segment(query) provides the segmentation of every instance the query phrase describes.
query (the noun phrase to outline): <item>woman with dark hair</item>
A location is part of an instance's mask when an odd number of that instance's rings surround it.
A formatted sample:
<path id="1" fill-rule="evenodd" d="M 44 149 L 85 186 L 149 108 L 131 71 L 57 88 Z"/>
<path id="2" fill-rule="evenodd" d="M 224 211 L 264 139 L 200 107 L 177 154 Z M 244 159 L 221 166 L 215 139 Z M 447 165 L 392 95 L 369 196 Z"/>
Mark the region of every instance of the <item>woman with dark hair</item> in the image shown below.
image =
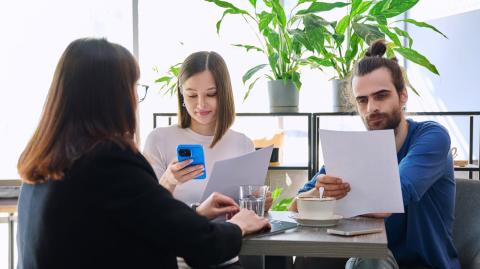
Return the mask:
<path id="1" fill-rule="evenodd" d="M 79 39 L 71 43 L 64 52 L 57 66 L 39 125 L 19 159 L 18 170 L 24 182 L 20 195 L 18 209 L 18 268 L 177 268 L 176 256 L 182 257 L 193 267 L 207 267 L 235 257 L 239 252 L 243 235 L 252 233 L 268 226 L 268 221 L 257 217 L 252 211 L 242 210 L 226 223 L 213 223 L 208 220 L 227 213 L 235 213 L 240 210 L 233 200 L 220 194 L 213 194 L 194 211 L 183 203 L 173 198 L 169 191 L 160 186 L 152 168 L 139 152 L 135 143 L 137 98 L 135 85 L 139 77 L 139 68 L 134 58 L 125 48 L 102 39 Z"/>

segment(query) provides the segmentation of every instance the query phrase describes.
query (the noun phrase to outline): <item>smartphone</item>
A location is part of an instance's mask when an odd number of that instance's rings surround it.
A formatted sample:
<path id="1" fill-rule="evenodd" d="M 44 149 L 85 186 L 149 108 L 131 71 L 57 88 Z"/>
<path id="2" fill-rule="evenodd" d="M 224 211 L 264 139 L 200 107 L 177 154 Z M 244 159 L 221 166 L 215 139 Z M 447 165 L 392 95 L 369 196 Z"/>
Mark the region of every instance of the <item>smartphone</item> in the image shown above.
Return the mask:
<path id="1" fill-rule="evenodd" d="M 359 229 L 340 229 L 342 228 L 337 229 L 333 228 L 329 228 L 328 230 L 327 228 L 327 233 L 332 234 L 347 236 L 351 236 L 360 235 L 366 234 L 379 233 L 383 231 L 381 228 Z"/>
<path id="2" fill-rule="evenodd" d="M 206 170 L 204 154 L 203 146 L 199 144 L 181 144 L 177 146 L 177 158 L 179 162 L 181 162 L 192 158 L 193 162 L 186 167 L 188 167 L 198 165 L 203 165 L 204 169 L 203 174 L 199 176 L 198 176 L 194 179 L 205 179 L 206 177 Z"/>

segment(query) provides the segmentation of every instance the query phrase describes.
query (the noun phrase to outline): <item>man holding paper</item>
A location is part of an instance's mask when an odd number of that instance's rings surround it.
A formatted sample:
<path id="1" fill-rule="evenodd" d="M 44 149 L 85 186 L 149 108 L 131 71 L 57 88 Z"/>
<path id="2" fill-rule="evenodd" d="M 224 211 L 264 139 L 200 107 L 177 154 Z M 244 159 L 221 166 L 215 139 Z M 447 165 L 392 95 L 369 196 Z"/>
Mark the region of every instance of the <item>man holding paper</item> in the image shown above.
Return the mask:
<path id="1" fill-rule="evenodd" d="M 418 122 L 405 118 L 403 111 L 408 98 L 402 71 L 395 58 L 390 59 L 382 57 L 387 49 L 384 41 L 377 41 L 370 47 L 365 56 L 352 70 L 352 87 L 358 112 L 368 130 L 380 130 L 393 129 L 394 131 L 404 208 L 404 213 L 393 213 L 369 214 L 374 217 L 384 217 L 388 239 L 389 257 L 383 260 L 358 258 L 352 258 L 346 263 L 346 268 L 399 268 L 399 266 L 425 266 L 433 268 L 460 268 L 457 253 L 452 240 L 452 230 L 454 218 L 455 185 L 452 159 L 449 153 L 450 138 L 446 130 L 440 124 L 430 121 Z M 300 191 L 299 196 L 319 196 L 319 188 L 324 187 L 324 196 L 342 199 L 352 190 L 350 184 L 335 176 L 328 174 L 324 166 Z M 296 210 L 296 203 L 291 207 Z"/>

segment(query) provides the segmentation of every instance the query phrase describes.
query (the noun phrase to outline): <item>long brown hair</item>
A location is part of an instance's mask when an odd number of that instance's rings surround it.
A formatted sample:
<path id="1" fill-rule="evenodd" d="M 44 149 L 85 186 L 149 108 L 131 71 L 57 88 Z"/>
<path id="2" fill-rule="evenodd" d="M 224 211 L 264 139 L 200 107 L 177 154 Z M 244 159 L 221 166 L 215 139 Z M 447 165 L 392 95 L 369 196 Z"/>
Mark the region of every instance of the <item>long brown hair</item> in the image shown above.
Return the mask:
<path id="1" fill-rule="evenodd" d="M 66 170 L 72 165 L 74 161 L 90 150 L 101 141 L 111 141 L 124 148 L 128 148 L 137 151 L 134 139 L 136 128 L 136 119 L 135 115 L 137 103 L 135 89 L 135 84 L 139 77 L 139 70 L 137 62 L 130 52 L 121 46 L 111 43 L 104 39 L 93 39 L 88 38 L 76 40 L 69 44 L 58 62 L 43 110 L 39 124 L 19 159 L 17 167 L 23 182 L 32 183 L 62 179 Z"/>
<path id="2" fill-rule="evenodd" d="M 192 54 L 187 57 L 181 66 L 177 85 L 178 105 L 179 110 L 178 117 L 179 126 L 182 128 L 187 128 L 191 126 L 191 117 L 184 106 L 184 100 L 181 88 L 185 81 L 196 74 L 200 73 L 207 70 L 210 71 L 214 78 L 216 86 L 218 107 L 217 110 L 217 117 L 214 136 L 210 147 L 212 148 L 223 136 L 233 124 L 235 116 L 235 108 L 232 88 L 230 76 L 225 62 L 221 56 L 215 52 L 200 51 Z"/>

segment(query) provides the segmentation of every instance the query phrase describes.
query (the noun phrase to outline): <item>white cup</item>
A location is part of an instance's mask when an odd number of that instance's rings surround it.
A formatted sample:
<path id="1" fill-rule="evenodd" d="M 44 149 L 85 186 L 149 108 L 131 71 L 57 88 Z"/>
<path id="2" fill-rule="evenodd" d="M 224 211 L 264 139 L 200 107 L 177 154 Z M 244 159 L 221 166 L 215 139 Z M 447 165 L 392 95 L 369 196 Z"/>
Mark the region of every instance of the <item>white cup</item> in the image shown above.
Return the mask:
<path id="1" fill-rule="evenodd" d="M 331 197 L 326 198 L 308 197 L 298 197 L 297 199 L 298 217 L 304 219 L 311 219 L 315 220 L 324 219 L 329 219 L 333 217 L 335 208 L 336 200 L 335 198 L 329 198 Z"/>

